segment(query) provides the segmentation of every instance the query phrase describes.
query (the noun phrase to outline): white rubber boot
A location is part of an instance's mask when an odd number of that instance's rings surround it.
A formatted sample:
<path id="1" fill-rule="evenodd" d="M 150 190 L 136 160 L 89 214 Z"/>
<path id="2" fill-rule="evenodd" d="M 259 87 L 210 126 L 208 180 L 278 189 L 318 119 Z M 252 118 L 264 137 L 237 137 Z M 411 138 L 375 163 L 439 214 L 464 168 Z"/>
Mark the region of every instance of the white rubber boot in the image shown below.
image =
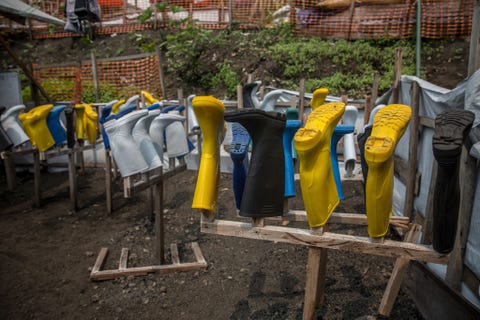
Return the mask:
<path id="1" fill-rule="evenodd" d="M 17 116 L 26 109 L 25 105 L 18 105 L 12 107 L 8 109 L 2 114 L 0 119 L 2 126 L 15 147 L 22 145 L 30 140 L 23 128 Z"/>
<path id="2" fill-rule="evenodd" d="M 344 135 L 343 140 L 343 148 L 344 164 L 347 177 L 351 177 L 355 168 L 356 158 L 354 135 L 353 133 L 349 133 Z M 349 125 L 355 127 L 355 123 L 358 115 L 358 109 L 354 106 L 347 105 L 343 117 L 343 125 Z"/>
<path id="3" fill-rule="evenodd" d="M 200 126 L 193 110 L 192 102 L 193 98 L 197 95 L 192 94 L 187 97 L 187 102 L 188 122 L 188 132 L 193 132 L 198 131 L 200 130 Z"/>
<path id="4" fill-rule="evenodd" d="M 150 136 L 154 144 L 156 150 L 160 158 L 163 159 L 164 137 L 164 132 L 167 127 L 173 123 L 177 121 L 184 121 L 185 118 L 182 116 L 173 114 L 165 113 L 161 113 L 153 120 L 150 126 L 149 131 Z"/>
<path id="5" fill-rule="evenodd" d="M 276 102 L 283 93 L 283 90 L 279 89 L 275 90 L 274 90 L 267 93 L 264 98 L 259 105 L 258 108 L 259 109 L 266 111 L 274 111 Z"/>
<path id="6" fill-rule="evenodd" d="M 148 111 L 148 114 L 138 120 L 135 124 L 132 131 L 132 135 L 134 140 L 138 146 L 144 158 L 148 165 L 147 171 L 152 170 L 158 168 L 162 166 L 162 160 L 159 155 L 149 134 L 149 129 L 151 124 L 155 117 L 156 117 L 160 114 L 160 110 L 154 110 Z"/>
<path id="7" fill-rule="evenodd" d="M 105 130 L 108 136 L 113 157 L 118 167 L 122 177 L 126 177 L 146 171 L 149 167 L 142 154 L 139 147 L 133 138 L 132 131 L 137 121 L 148 114 L 148 110 L 138 110 L 130 113 L 116 120 L 107 121 L 104 125 Z"/>
<path id="8" fill-rule="evenodd" d="M 187 140 L 187 136 L 183 125 L 180 121 L 176 121 L 167 127 L 165 131 L 166 143 L 167 153 L 169 158 L 183 157 L 189 153 L 188 143 Z M 168 114 L 179 115 L 179 111 L 172 111 Z M 181 120 L 184 121 L 185 119 Z"/>

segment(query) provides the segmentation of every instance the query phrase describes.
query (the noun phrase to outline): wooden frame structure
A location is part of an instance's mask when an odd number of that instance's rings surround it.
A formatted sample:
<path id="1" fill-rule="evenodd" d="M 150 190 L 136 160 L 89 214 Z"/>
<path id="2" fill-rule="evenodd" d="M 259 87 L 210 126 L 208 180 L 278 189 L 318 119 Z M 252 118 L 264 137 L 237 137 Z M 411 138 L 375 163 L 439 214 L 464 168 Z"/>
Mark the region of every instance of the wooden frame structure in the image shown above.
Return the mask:
<path id="1" fill-rule="evenodd" d="M 16 187 L 16 171 L 13 159 L 16 157 L 32 155 L 33 159 L 34 187 L 34 205 L 40 208 L 42 199 L 41 192 L 41 161 L 58 157 L 65 155 L 68 155 L 68 166 L 70 198 L 70 210 L 76 211 L 78 206 L 77 195 L 77 167 L 76 163 L 79 161 L 80 169 L 83 173 L 84 169 L 83 151 L 94 149 L 101 142 L 101 140 L 89 145 L 80 145 L 73 148 L 56 148 L 43 152 L 39 152 L 37 148 L 32 148 L 20 149 L 12 151 L 5 151 L 1 153 L 1 157 L 4 161 L 8 190 L 13 191 Z"/>
<path id="2" fill-rule="evenodd" d="M 152 170 L 144 174 L 140 174 L 140 179 L 136 180 L 134 176 L 123 178 L 124 197 L 131 197 L 140 192 L 145 190 L 149 192 L 150 206 L 154 210 L 150 213 L 152 218 L 155 217 L 155 227 L 156 241 L 155 254 L 158 264 L 149 266 L 128 268 L 127 264 L 129 251 L 128 248 L 122 248 L 118 269 L 108 270 L 101 270 L 106 260 L 108 252 L 108 248 L 102 247 L 90 274 L 90 279 L 93 281 L 109 280 L 121 277 L 130 276 L 142 276 L 151 273 L 166 273 L 187 271 L 203 269 L 207 268 L 207 263 L 197 242 L 193 242 L 189 244 L 195 257 L 196 262 L 180 262 L 177 245 L 174 243 L 170 244 L 171 264 L 165 264 L 164 218 L 163 215 L 163 195 L 164 181 L 182 171 L 186 170 L 186 163 L 181 163 L 180 165 L 165 172 L 161 169 L 157 170 Z M 112 209 L 111 203 L 112 159 L 109 150 L 106 150 L 106 173 L 107 195 L 107 211 Z"/>

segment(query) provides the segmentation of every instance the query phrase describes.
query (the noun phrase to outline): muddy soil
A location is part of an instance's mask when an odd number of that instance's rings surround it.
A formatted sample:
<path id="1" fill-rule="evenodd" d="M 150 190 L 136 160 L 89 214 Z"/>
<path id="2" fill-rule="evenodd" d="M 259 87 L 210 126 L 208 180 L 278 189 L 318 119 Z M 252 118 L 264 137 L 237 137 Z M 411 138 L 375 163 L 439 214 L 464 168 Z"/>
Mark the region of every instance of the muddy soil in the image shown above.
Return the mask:
<path id="1" fill-rule="evenodd" d="M 170 264 L 169 243 L 178 243 L 181 262 L 194 262 L 194 256 L 188 244 L 193 241 L 198 242 L 208 264 L 205 270 L 122 278 L 98 282 L 90 281 L 89 276 L 100 248 L 107 247 L 110 251 L 103 270 L 117 269 L 121 248 L 130 249 L 128 267 L 158 265 L 155 257 L 156 240 L 146 194 L 140 194 L 128 199 L 124 198 L 120 178 L 114 181 L 113 214 L 106 214 L 104 170 L 100 168 L 87 168 L 85 173 L 78 178 L 78 211 L 72 212 L 70 208 L 67 173 L 42 173 L 42 207 L 33 207 L 33 176 L 29 173 L 18 173 L 19 183 L 16 191 L 7 191 L 5 177 L 1 174 L 0 245 L 0 319 L 7 319 L 283 319 L 302 319 L 307 255 L 307 247 L 200 233 L 200 216 L 191 207 L 196 178 L 196 171 L 183 171 L 165 182 L 164 200 L 166 259 Z M 331 250 L 328 254 L 327 273 L 324 304 L 317 311 L 317 319 L 371 319 L 378 316 L 377 311 L 395 259 Z M 364 212 L 363 187 L 359 181 L 344 181 L 345 200 L 337 207 L 337 212 Z M 222 173 L 219 192 L 219 219 L 238 220 L 234 206 L 231 175 Z M 401 290 L 390 319 L 423 319 L 412 300 Z M 334 232 L 365 235 L 365 227 L 332 226 Z M 300 189 L 297 196 L 290 204 L 291 208 L 303 210 Z M 296 222 L 288 226 L 305 228 L 304 224 Z"/>

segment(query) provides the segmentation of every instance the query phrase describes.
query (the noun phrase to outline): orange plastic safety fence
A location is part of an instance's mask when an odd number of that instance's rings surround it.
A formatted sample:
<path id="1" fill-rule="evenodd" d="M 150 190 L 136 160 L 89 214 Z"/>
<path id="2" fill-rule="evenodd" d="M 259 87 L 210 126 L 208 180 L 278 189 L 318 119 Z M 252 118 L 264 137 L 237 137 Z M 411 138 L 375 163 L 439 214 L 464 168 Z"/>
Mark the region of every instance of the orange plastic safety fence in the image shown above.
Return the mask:
<path id="1" fill-rule="evenodd" d="M 269 27 L 285 22 L 290 22 L 296 33 L 328 38 L 368 39 L 385 37 L 398 39 L 412 37 L 416 27 L 416 0 L 293 0 L 232 0 L 231 15 L 229 9 L 229 0 L 168 0 L 168 5 L 156 7 L 162 0 L 98 0 L 102 13 L 102 22 L 96 23 L 95 33 L 100 34 L 122 33 L 157 28 L 172 28 L 171 23 L 176 22 L 177 27 L 184 27 L 183 19 L 188 19 L 204 29 L 223 29 L 229 26 L 243 29 Z M 422 0 L 421 36 L 425 38 L 461 38 L 470 36 L 474 0 Z M 60 27 L 48 26 L 44 23 L 32 21 L 31 27 L 35 38 L 69 37 L 81 35 L 66 32 Z M 45 0 L 32 4 L 37 8 L 61 19 L 65 20 L 63 6 L 65 0 Z M 0 18 L 0 29 L 28 28 L 7 19 Z M 146 19 L 144 23 L 140 21 L 142 17 Z M 178 7 L 184 8 L 177 12 Z M 176 6 L 174 11 L 172 6 Z"/>
<path id="2" fill-rule="evenodd" d="M 33 66 L 34 76 L 46 92 L 51 100 L 56 101 L 79 101 L 80 96 L 79 79 L 79 69 L 77 64 L 70 64 L 69 65 L 57 66 L 43 66 L 35 65 Z"/>
<path id="3" fill-rule="evenodd" d="M 158 57 L 153 55 L 147 57 L 116 61 L 97 61 L 97 76 L 101 102 L 107 102 L 116 99 L 124 99 L 140 93 L 141 90 L 145 90 L 157 98 L 161 98 L 162 96 L 159 74 L 159 64 Z M 82 98 L 89 101 L 84 102 L 94 102 L 93 79 L 92 64 L 90 62 L 82 64 L 81 74 L 82 92 Z"/>
<path id="4" fill-rule="evenodd" d="M 162 99 L 159 71 L 159 63 L 158 56 L 154 55 L 149 56 L 131 57 L 126 57 L 123 59 L 116 58 L 113 62 L 106 59 L 97 61 L 97 81 L 99 92 L 99 99 L 97 99 L 94 80 L 92 65 L 91 61 L 85 61 L 80 64 L 73 64 L 58 66 L 34 66 L 34 76 L 39 82 L 53 101 L 71 101 L 77 103 L 83 102 L 87 103 L 100 102 L 108 102 L 117 99 L 128 98 L 144 89 L 158 99 Z"/>

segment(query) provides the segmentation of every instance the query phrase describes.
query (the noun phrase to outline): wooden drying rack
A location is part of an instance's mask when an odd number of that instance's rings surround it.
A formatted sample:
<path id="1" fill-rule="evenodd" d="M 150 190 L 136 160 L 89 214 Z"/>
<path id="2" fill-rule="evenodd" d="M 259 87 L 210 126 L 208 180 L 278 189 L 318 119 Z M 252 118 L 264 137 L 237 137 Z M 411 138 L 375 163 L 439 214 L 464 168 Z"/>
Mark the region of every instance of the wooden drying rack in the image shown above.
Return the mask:
<path id="1" fill-rule="evenodd" d="M 75 211 L 78 209 L 77 193 L 77 180 L 75 155 L 80 164 L 80 171 L 83 173 L 84 169 L 83 152 L 87 150 L 95 149 L 97 145 L 103 143 L 100 139 L 93 144 L 85 145 L 81 144 L 76 146 L 73 148 L 63 148 L 59 147 L 51 149 L 45 152 L 39 152 L 37 148 L 33 147 L 11 151 L 5 151 L 1 153 L 1 157 L 4 161 L 6 176 L 8 190 L 13 191 L 16 187 L 16 173 L 13 158 L 30 155 L 33 157 L 34 189 L 34 204 L 37 208 L 41 206 L 42 193 L 41 188 L 41 166 L 40 161 L 68 155 L 69 188 L 70 194 L 70 210 Z M 50 164 L 49 166 L 55 166 Z"/>
<path id="2" fill-rule="evenodd" d="M 134 177 L 127 177 L 123 179 L 125 197 L 131 197 L 142 191 L 147 190 L 150 199 L 149 203 L 155 218 L 155 229 L 156 239 L 155 256 L 158 264 L 149 266 L 128 268 L 127 264 L 129 251 L 128 248 L 122 248 L 118 269 L 106 270 L 101 270 L 106 260 L 108 252 L 108 248 L 102 247 L 90 274 L 90 279 L 94 281 L 109 280 L 121 277 L 130 276 L 142 276 L 151 273 L 166 273 L 204 269 L 208 266 L 197 241 L 189 244 L 193 252 L 196 262 L 180 262 L 177 245 L 174 243 L 170 244 L 171 264 L 165 264 L 165 253 L 163 205 L 163 190 L 164 186 L 163 182 L 169 178 L 181 172 L 186 170 L 186 164 L 182 161 L 176 168 L 173 160 L 168 171 L 163 172 L 163 169 L 152 170 L 144 174 L 141 174 L 139 179 L 135 181 Z M 109 150 L 106 150 L 106 160 L 107 206 L 111 209 L 111 191 L 112 159 Z"/>

